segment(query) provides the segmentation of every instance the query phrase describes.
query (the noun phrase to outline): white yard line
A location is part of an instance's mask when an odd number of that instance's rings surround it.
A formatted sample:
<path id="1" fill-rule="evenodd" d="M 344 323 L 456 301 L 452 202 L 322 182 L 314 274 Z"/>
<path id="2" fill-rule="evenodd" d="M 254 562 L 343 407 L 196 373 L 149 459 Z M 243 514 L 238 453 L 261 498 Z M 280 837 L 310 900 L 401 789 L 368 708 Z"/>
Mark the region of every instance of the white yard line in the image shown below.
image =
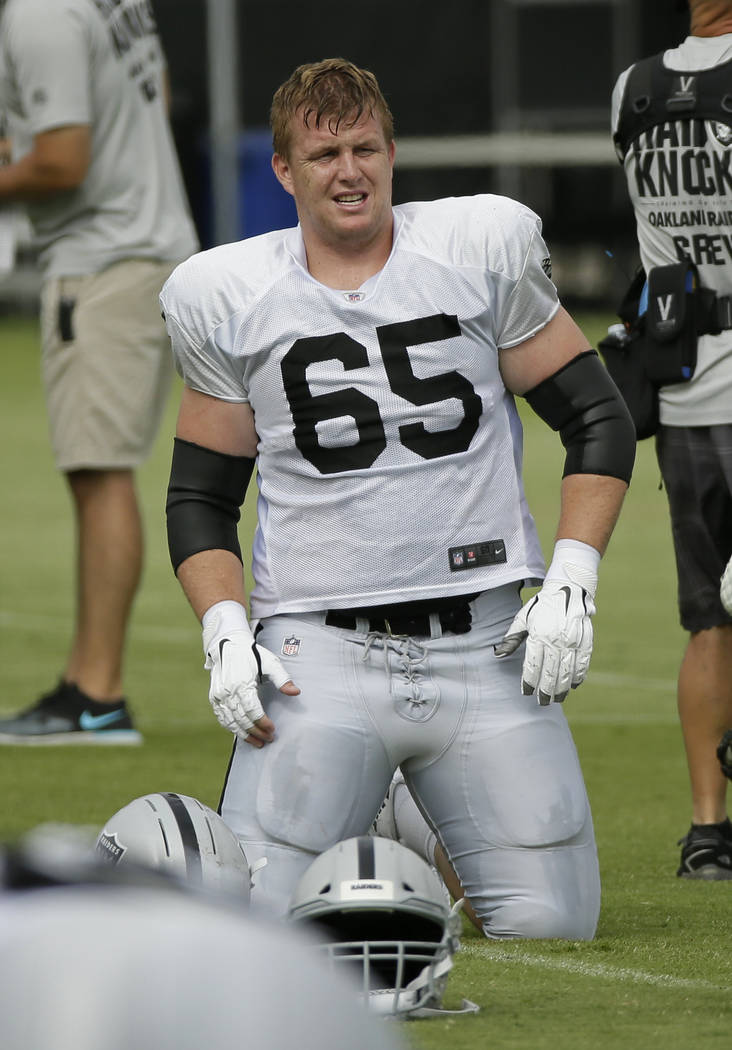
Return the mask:
<path id="1" fill-rule="evenodd" d="M 514 964 L 519 966 L 550 970 L 560 970 L 582 976 L 622 982 L 640 983 L 669 989 L 673 988 L 732 993 L 732 987 L 699 979 L 683 978 L 667 974 L 655 974 L 644 971 L 563 958 L 514 953 L 501 948 L 484 945 L 475 945 L 463 942 L 460 951 L 468 955 L 502 963 Z"/>

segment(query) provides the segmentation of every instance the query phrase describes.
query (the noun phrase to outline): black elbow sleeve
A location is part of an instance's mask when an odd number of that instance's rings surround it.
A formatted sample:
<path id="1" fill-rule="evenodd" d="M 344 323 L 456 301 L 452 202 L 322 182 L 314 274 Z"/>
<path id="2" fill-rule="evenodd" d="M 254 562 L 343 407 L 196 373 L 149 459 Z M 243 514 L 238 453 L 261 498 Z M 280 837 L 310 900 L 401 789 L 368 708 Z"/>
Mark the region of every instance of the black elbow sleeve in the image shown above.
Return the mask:
<path id="1" fill-rule="evenodd" d="M 187 557 L 204 550 L 215 549 L 229 550 L 242 561 L 237 529 L 241 508 L 255 463 L 254 459 L 217 452 L 175 437 L 166 505 L 168 547 L 174 572 Z"/>
<path id="2" fill-rule="evenodd" d="M 616 477 L 629 483 L 635 459 L 636 437 L 634 424 L 621 394 L 594 349 L 577 356 L 557 372 L 526 393 L 525 398 L 535 412 L 553 429 L 559 432 L 566 454 L 563 475 L 587 473 Z"/>

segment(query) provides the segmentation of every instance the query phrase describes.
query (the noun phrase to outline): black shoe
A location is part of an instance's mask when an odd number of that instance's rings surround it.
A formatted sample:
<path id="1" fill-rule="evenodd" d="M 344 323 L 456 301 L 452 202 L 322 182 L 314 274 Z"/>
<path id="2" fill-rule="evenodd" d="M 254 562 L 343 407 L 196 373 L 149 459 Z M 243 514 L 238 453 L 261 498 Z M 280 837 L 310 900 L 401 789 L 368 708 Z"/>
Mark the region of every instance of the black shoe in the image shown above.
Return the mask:
<path id="1" fill-rule="evenodd" d="M 720 824 L 697 825 L 692 824 L 688 833 L 678 843 L 682 846 L 680 867 L 677 872 L 678 877 L 710 881 L 732 880 L 732 824 L 728 818 Z"/>
<path id="2" fill-rule="evenodd" d="M 0 719 L 0 744 L 23 745 L 72 744 L 80 743 L 133 745 L 141 743 L 142 736 L 134 727 L 124 699 L 108 705 L 94 701 L 71 683 L 61 681 L 53 691 L 41 697 L 36 704 L 12 717 Z"/>

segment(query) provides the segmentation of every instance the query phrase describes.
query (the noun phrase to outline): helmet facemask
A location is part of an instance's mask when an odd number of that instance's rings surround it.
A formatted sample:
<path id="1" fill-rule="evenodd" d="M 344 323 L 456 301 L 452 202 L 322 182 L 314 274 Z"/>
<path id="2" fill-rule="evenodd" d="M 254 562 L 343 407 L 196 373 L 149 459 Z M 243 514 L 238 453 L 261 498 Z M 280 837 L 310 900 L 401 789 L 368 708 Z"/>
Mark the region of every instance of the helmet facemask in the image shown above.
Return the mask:
<path id="1" fill-rule="evenodd" d="M 316 859 L 300 881 L 290 904 L 291 920 L 309 920 L 333 966 L 349 970 L 369 1007 L 382 1015 L 417 1016 L 422 1009 L 439 1009 L 454 954 L 458 947 L 461 924 L 458 905 L 451 909 L 438 876 L 417 854 L 393 841 L 371 837 L 341 842 Z"/>

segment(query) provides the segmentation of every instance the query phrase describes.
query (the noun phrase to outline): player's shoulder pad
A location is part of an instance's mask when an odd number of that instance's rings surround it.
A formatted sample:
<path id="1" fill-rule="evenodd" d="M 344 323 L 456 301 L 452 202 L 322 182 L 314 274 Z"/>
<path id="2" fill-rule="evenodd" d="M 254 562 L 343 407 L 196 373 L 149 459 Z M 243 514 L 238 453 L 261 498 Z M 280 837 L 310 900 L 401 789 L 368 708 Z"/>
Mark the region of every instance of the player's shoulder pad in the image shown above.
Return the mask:
<path id="1" fill-rule="evenodd" d="M 289 264 L 289 258 L 285 246 L 285 234 L 289 231 L 276 231 L 270 233 L 219 246 L 194 254 L 176 267 L 164 285 L 160 297 L 161 309 L 166 320 L 170 318 L 192 338 L 202 344 L 213 329 L 233 315 L 245 311 L 278 279 Z"/>
<path id="2" fill-rule="evenodd" d="M 541 232 L 541 219 L 530 208 L 507 197 L 494 194 L 479 194 L 395 206 L 394 212 L 400 218 L 399 245 L 404 249 L 421 253 L 455 266 L 473 267 L 502 273 L 517 280 L 525 263 L 526 253 L 532 238 Z"/>

